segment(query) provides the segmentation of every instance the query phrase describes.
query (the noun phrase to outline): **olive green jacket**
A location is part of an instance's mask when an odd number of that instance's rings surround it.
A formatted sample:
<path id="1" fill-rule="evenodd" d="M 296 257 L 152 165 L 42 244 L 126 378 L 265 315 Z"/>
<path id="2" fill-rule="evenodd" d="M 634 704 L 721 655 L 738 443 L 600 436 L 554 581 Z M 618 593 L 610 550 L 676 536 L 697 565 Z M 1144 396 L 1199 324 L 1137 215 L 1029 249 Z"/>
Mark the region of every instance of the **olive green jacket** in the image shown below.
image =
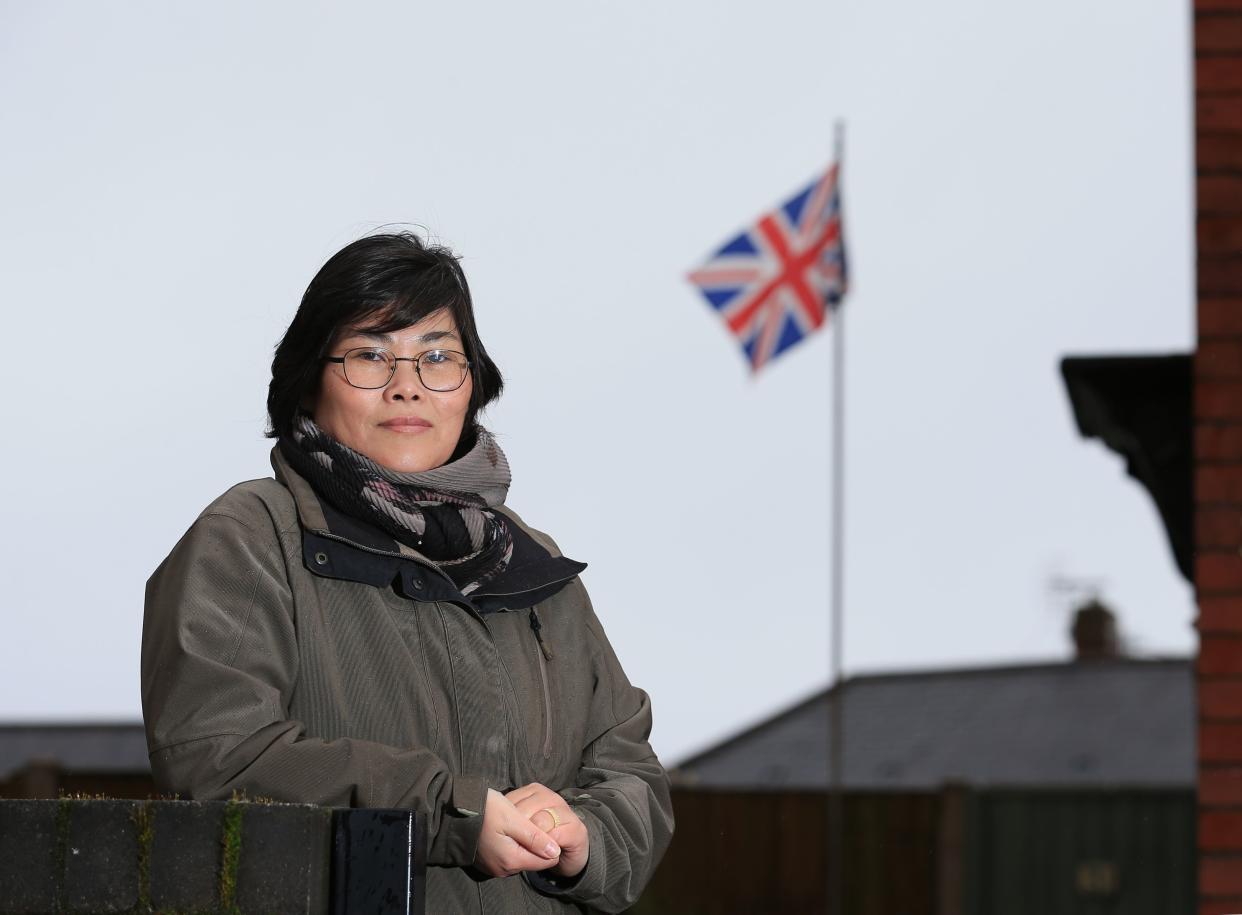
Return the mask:
<path id="1" fill-rule="evenodd" d="M 515 520 L 515 550 L 509 594 L 463 596 L 430 562 L 380 533 L 336 513 L 273 451 L 277 477 L 241 483 L 206 508 L 148 582 L 142 645 L 142 701 L 152 768 L 159 790 L 199 799 L 226 799 L 237 789 L 253 796 L 324 805 L 416 809 L 428 815 L 427 912 L 559 912 L 574 906 L 612 912 L 636 901 L 670 840 L 673 824 L 667 777 L 648 740 L 652 717 L 648 697 L 628 682 L 576 574 L 584 567 L 561 556 L 550 539 Z M 532 875 L 490 879 L 473 868 L 487 788 L 505 790 L 536 781 L 562 793 L 587 824 L 591 850 L 585 871 L 561 887 Z"/>

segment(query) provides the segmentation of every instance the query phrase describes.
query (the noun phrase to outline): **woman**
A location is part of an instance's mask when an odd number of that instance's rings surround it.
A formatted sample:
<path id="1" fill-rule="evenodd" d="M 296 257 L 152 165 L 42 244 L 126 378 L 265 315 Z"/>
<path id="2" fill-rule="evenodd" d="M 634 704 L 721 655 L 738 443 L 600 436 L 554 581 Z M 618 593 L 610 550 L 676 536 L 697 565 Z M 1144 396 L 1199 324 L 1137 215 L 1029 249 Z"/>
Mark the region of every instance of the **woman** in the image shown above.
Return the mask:
<path id="1" fill-rule="evenodd" d="M 672 818 L 666 774 L 647 741 L 651 720 L 648 698 L 626 680 L 577 575 L 586 567 L 561 555 L 550 537 L 528 528 L 503 502 L 511 479 L 505 456 L 476 417 L 501 392 L 501 375 L 479 340 L 466 281 L 453 254 L 408 234 L 365 237 L 334 255 L 313 279 L 274 357 L 268 400 L 275 477 L 235 485 L 205 510 L 148 582 L 142 653 L 142 698 L 153 773 L 161 790 L 201 799 L 227 799 L 233 792 L 324 805 L 416 808 L 428 818 L 427 911 L 547 912 L 576 907 L 617 912 L 634 903 L 671 838 Z"/>

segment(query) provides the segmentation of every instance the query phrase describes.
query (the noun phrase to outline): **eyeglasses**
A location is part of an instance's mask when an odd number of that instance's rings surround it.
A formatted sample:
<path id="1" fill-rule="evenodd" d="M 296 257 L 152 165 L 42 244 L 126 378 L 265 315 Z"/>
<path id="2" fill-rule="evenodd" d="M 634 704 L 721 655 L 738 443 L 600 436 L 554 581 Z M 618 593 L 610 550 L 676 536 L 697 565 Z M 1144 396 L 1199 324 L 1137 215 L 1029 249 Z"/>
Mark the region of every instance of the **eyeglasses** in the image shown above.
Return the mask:
<path id="1" fill-rule="evenodd" d="M 351 348 L 341 356 L 326 356 L 325 361 L 342 364 L 347 383 L 357 388 L 376 389 L 384 387 L 390 382 L 400 361 L 412 362 L 422 385 L 430 391 L 445 392 L 456 390 L 463 385 L 471 364 L 463 353 L 449 350 L 433 349 L 412 357 L 398 357 L 382 347 Z"/>

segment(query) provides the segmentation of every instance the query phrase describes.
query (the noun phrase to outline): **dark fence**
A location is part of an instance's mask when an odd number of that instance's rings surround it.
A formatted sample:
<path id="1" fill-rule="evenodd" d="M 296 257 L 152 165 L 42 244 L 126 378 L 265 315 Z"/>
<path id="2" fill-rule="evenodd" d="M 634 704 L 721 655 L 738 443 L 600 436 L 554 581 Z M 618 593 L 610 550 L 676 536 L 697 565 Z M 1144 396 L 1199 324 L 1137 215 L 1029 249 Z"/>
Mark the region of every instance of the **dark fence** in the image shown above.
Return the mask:
<path id="1" fill-rule="evenodd" d="M 718 913 L 825 913 L 829 879 L 826 871 L 827 801 L 823 792 L 713 792 L 681 789 L 674 792 L 676 831 L 671 847 L 639 905 L 632 910 L 636 915 L 690 915 Z M 939 800 L 935 794 L 849 794 L 845 799 L 846 836 L 844 873 L 849 875 L 843 886 L 849 912 L 861 915 L 933 915 L 936 884 L 936 834 Z"/>
<path id="2" fill-rule="evenodd" d="M 54 799 L 64 795 L 100 796 L 115 799 L 146 799 L 156 796 L 158 792 L 149 771 L 73 771 L 64 769 L 56 759 L 31 760 L 23 767 L 0 780 L 0 799 Z"/>
<path id="3" fill-rule="evenodd" d="M 1195 911 L 1194 793 L 1188 790 L 970 790 L 957 786 L 938 792 L 850 792 L 845 799 L 845 849 L 841 877 L 847 915 L 1176 915 Z M 820 792 L 723 792 L 677 788 L 673 795 L 678 827 L 671 847 L 634 915 L 714 915 L 718 913 L 827 913 L 826 796 Z M 115 864 L 111 886 L 121 900 L 150 900 L 153 909 L 223 911 L 225 846 L 219 813 L 204 814 L 210 825 L 195 843 L 176 839 L 175 814 L 160 814 L 146 838 L 131 818 L 106 840 L 68 844 L 74 829 L 89 827 L 89 820 L 66 814 L 78 801 L 43 801 L 43 825 L 15 825 L 12 802 L 0 801 L 0 912 L 127 911 L 131 904 L 92 908 L 74 904 L 84 861 L 97 851 Z M 289 873 L 306 875 L 301 908 L 283 908 L 244 889 L 249 870 L 238 869 L 231 902 L 240 911 L 378 911 L 373 900 L 348 906 L 331 895 L 352 884 L 357 894 L 401 880 L 405 834 L 383 833 L 394 825 L 358 820 L 353 863 L 341 855 L 341 840 L 318 832 L 315 872 L 282 865 Z M 149 780 L 76 775 L 33 767 L 8 784 L 23 793 L 81 790 L 149 796 Z M 240 821 L 251 841 L 241 849 L 269 848 L 276 854 L 301 854 L 298 843 L 264 839 L 263 805 L 246 805 L 254 810 Z M 32 883 L 42 887 L 37 903 L 15 905 L 15 889 Z M 165 802 L 109 802 L 127 818 Z M 200 886 L 195 906 L 170 904 L 176 893 Z M 179 858 L 187 875 L 177 883 L 159 876 Z M 363 876 L 365 862 L 378 865 L 380 873 Z M 229 806 L 181 803 L 186 810 Z M 48 866 L 47 842 L 56 850 Z M 353 811 L 363 817 L 385 812 Z"/>
<path id="4" fill-rule="evenodd" d="M 0 800 L 0 912 L 4 915 L 50 915 L 54 913 L 128 913 L 179 912 L 269 915 L 350 915 L 423 912 L 424 820 L 408 811 L 335 809 L 301 805 L 234 802 L 64 800 Z"/>
<path id="5" fill-rule="evenodd" d="M 1195 912 L 1195 793 L 1188 791 L 1129 791 L 1101 792 L 1048 790 L 1044 791 L 995 791 L 978 794 L 971 802 L 966 869 L 971 874 L 963 909 L 969 915 L 987 915 L 1001 912 L 1016 915 L 1159 915 Z"/>
<path id="6" fill-rule="evenodd" d="M 845 845 L 840 887 L 847 915 L 1175 915 L 1195 911 L 1194 793 L 1184 790 L 971 791 L 953 786 L 937 793 L 849 792 L 844 799 Z M 673 793 L 678 828 L 671 847 L 634 915 L 716 915 L 720 913 L 825 913 L 828 909 L 829 876 L 826 864 L 827 797 L 823 792 L 723 792 L 680 788 Z"/>

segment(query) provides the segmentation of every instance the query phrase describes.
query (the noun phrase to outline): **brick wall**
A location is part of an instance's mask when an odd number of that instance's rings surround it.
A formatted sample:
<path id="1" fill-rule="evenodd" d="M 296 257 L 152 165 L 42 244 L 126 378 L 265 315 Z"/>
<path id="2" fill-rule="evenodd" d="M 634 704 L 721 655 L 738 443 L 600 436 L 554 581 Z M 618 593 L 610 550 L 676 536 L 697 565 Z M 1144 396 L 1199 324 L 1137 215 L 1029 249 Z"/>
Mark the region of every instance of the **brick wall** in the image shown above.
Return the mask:
<path id="1" fill-rule="evenodd" d="M 1198 290 L 1198 341 L 1194 406 L 1195 423 L 1196 581 L 1200 651 L 1198 663 L 1199 753 L 1198 833 L 1200 915 L 1242 912 L 1242 0 L 1194 0 Z"/>

